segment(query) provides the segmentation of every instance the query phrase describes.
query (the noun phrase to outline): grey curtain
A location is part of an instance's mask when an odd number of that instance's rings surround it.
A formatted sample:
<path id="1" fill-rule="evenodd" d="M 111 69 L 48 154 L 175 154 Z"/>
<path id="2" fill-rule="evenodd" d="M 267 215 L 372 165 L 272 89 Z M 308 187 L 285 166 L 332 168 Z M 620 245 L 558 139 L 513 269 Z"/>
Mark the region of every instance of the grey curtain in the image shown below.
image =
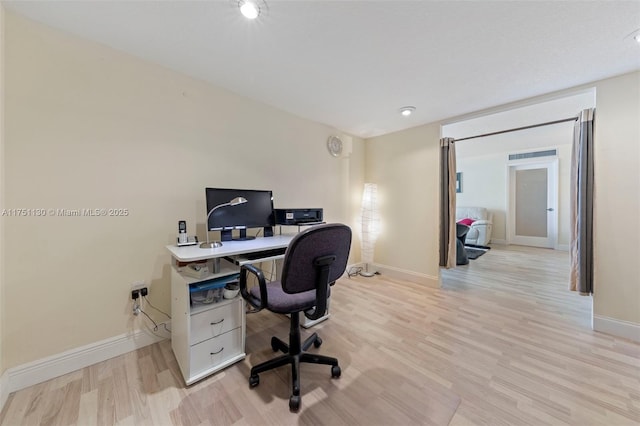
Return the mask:
<path id="1" fill-rule="evenodd" d="M 594 183 L 594 163 L 593 159 L 594 139 L 594 123 L 595 109 L 586 109 L 581 112 L 574 127 L 574 135 L 572 156 L 570 189 L 571 241 L 571 261 L 570 290 L 577 291 L 582 295 L 589 295 L 593 293 L 593 205 Z"/>
<path id="2" fill-rule="evenodd" d="M 440 165 L 440 260 L 439 265 L 448 268 L 454 268 L 456 265 L 456 226 L 455 221 L 456 199 L 456 158 L 454 142 L 454 138 L 441 138 L 440 143 L 441 150 Z"/>

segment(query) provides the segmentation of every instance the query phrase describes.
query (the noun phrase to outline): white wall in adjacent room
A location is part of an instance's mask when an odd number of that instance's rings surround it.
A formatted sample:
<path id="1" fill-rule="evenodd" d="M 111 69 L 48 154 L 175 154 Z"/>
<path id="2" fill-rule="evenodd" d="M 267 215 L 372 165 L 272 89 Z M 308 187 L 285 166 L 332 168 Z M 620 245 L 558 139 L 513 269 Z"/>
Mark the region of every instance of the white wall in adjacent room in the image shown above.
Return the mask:
<path id="1" fill-rule="evenodd" d="M 492 242 L 507 243 L 508 209 L 508 154 L 537 151 L 556 148 L 558 152 L 559 167 L 558 184 L 559 193 L 558 216 L 558 247 L 567 250 L 570 238 L 569 221 L 569 186 L 571 151 L 574 121 L 456 142 L 457 171 L 463 173 L 463 186 L 462 193 L 457 194 L 457 205 L 485 207 L 494 213 Z M 583 109 L 595 107 L 595 89 L 581 89 L 576 93 L 550 100 L 445 125 L 441 128 L 443 136 L 461 138 L 557 120 L 575 116 Z"/>

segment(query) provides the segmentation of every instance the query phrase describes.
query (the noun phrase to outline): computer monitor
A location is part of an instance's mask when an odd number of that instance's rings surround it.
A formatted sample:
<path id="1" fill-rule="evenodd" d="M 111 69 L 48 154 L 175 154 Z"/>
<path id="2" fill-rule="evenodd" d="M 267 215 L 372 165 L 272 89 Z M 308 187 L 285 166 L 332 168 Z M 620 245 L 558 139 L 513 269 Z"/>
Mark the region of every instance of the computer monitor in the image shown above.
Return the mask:
<path id="1" fill-rule="evenodd" d="M 206 196 L 207 214 L 215 207 L 229 202 L 236 197 L 244 197 L 247 201 L 246 203 L 230 206 L 221 207 L 211 213 L 207 224 L 208 230 L 221 231 L 221 241 L 228 241 L 232 239 L 232 231 L 236 228 L 239 232 L 238 240 L 252 239 L 256 237 L 246 235 L 247 228 L 264 228 L 264 237 L 273 236 L 273 229 L 275 222 L 272 191 L 268 190 L 253 190 L 218 188 L 206 188 Z"/>

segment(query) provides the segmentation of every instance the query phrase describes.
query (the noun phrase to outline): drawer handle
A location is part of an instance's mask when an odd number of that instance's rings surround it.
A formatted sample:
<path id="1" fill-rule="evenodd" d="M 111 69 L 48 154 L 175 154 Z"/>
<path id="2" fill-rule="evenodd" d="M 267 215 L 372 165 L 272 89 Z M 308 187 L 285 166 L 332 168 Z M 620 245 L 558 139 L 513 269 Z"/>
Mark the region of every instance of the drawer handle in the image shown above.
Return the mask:
<path id="1" fill-rule="evenodd" d="M 211 352 L 210 355 L 214 355 L 218 354 L 224 350 L 224 347 L 222 347 L 219 351 L 215 352 Z"/>
<path id="2" fill-rule="evenodd" d="M 219 321 L 210 323 L 210 325 L 216 325 L 222 323 L 224 320 L 224 318 L 220 320 Z"/>

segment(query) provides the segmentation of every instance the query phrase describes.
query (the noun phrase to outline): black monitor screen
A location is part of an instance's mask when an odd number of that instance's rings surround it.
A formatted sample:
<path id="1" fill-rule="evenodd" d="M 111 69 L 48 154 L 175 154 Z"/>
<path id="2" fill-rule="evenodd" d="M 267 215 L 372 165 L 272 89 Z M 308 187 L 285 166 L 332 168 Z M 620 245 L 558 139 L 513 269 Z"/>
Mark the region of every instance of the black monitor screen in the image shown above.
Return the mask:
<path id="1" fill-rule="evenodd" d="M 228 203 L 233 199 L 237 197 L 244 197 L 247 201 L 246 203 L 233 206 L 227 206 L 221 207 L 212 212 L 208 221 L 208 230 L 220 230 L 226 228 L 246 228 L 269 227 L 275 226 L 275 218 L 273 208 L 273 200 L 272 191 L 268 190 L 250 190 L 215 188 L 206 188 L 206 196 L 207 214 L 215 207 L 222 204 Z"/>

